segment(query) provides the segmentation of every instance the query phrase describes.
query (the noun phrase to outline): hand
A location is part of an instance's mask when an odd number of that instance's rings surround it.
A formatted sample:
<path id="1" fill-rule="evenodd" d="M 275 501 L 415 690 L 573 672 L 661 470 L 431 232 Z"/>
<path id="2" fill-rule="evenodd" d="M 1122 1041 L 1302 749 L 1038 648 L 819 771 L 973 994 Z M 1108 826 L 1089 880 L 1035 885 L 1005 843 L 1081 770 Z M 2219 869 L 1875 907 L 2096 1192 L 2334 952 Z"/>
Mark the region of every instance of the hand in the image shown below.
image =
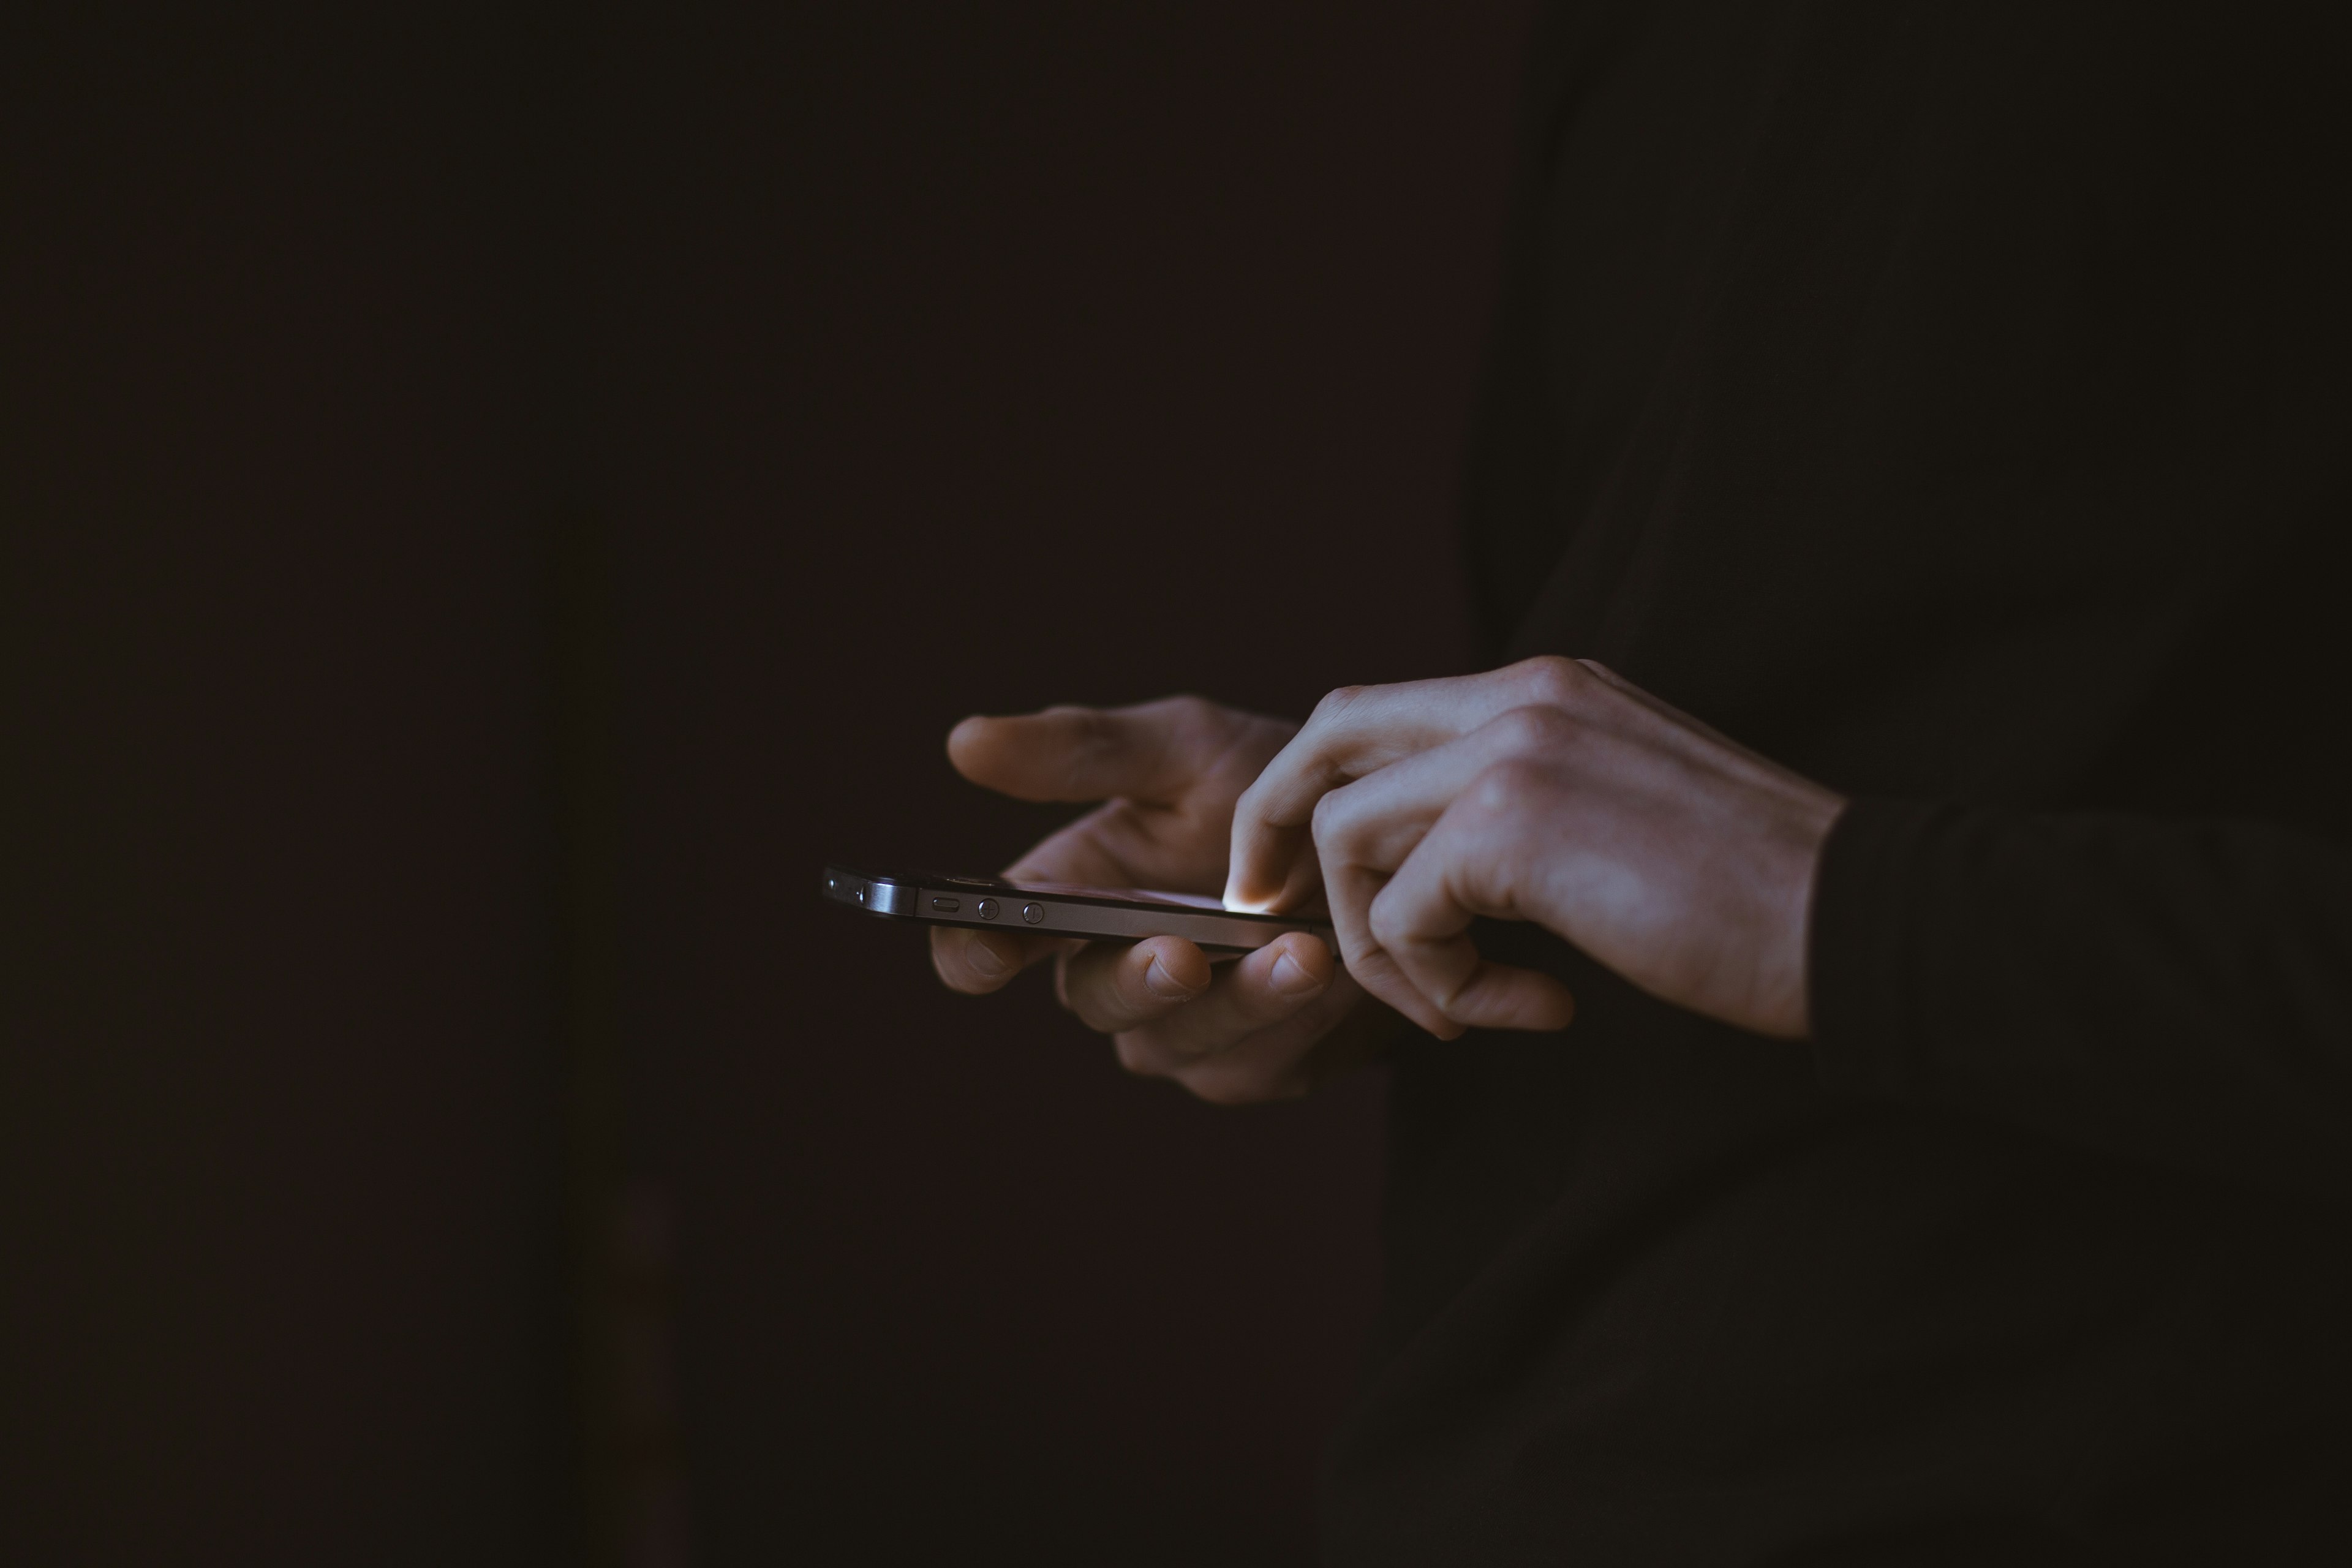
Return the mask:
<path id="1" fill-rule="evenodd" d="M 1238 907 L 1287 909 L 1314 885 L 1328 897 L 1349 972 L 1370 991 L 1430 1031 L 1450 1038 L 1470 1026 L 1545 1029 L 1566 1026 L 1573 1000 L 1550 976 L 1482 961 L 1465 932 L 1474 916 L 1535 921 L 1655 996 L 1741 1027 L 1791 1039 L 1809 1034 L 1805 940 L 1816 864 L 1843 798 L 1750 752 L 1591 662 L 1542 657 L 1481 676 L 1335 691 L 1237 803 L 1227 901 Z"/>
<path id="2" fill-rule="evenodd" d="M 1000 989 L 1026 965 L 1053 957 L 1061 1002 L 1091 1027 L 1112 1035 L 1120 1061 L 1132 1072 L 1171 1078 L 1204 1099 L 1225 1103 L 1291 1097 L 1364 1052 L 1377 1016 L 1393 1017 L 1364 996 L 1315 936 L 1294 932 L 1244 958 L 1213 967 L 1197 945 L 1178 937 L 1157 937 L 1129 945 L 943 927 L 932 930 L 933 964 L 950 987 L 974 994 Z M 1024 800 L 1107 803 L 1041 842 L 1006 870 L 1007 877 L 1113 888 L 1143 888 L 1214 895 L 1225 877 L 1234 804 L 1296 726 L 1185 697 L 1109 711 L 1062 707 L 1020 717 L 966 719 L 949 736 L 950 759 L 968 779 Z"/>

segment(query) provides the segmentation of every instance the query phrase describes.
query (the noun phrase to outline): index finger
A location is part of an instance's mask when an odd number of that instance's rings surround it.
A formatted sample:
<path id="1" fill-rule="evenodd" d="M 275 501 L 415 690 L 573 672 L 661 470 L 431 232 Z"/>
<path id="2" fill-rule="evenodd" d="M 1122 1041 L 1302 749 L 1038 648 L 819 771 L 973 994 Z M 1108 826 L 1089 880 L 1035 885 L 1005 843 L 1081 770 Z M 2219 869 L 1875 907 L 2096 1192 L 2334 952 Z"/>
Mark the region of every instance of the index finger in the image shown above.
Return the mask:
<path id="1" fill-rule="evenodd" d="M 1173 804 L 1201 774 L 1203 747 L 1213 747 L 1212 706 L 1200 698 L 1178 697 L 1116 710 L 1060 706 L 1026 715 L 966 718 L 950 731 L 947 745 L 951 763 L 965 778 L 1025 801 L 1081 803 L 1122 797 L 1155 804 Z"/>

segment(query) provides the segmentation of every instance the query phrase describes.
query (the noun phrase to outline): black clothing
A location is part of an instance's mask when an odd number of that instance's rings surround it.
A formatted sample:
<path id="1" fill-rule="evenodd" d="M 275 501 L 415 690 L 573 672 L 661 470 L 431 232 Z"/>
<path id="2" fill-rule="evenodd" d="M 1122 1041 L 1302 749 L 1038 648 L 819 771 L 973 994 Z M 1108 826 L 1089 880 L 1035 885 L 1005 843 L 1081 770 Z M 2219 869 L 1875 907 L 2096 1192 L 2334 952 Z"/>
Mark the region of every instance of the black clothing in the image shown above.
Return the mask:
<path id="1" fill-rule="evenodd" d="M 2313 8 L 1785 2 L 1575 5 L 1538 42 L 1497 362 L 1473 468 L 1474 581 L 1498 656 L 1591 656 L 1733 737 L 1856 798 L 1827 849 L 1815 908 L 1813 1047 L 1766 1042 L 1662 1005 L 1529 927 L 1492 927 L 1482 945 L 1567 977 L 1580 1010 L 1566 1036 L 1418 1040 L 1396 1066 L 1383 1330 L 1327 1480 L 1327 1551 L 1335 1563 L 1820 1563 L 2352 1560 L 2352 651 L 2334 547 L 2352 515 L 2347 424 L 2346 48 Z"/>

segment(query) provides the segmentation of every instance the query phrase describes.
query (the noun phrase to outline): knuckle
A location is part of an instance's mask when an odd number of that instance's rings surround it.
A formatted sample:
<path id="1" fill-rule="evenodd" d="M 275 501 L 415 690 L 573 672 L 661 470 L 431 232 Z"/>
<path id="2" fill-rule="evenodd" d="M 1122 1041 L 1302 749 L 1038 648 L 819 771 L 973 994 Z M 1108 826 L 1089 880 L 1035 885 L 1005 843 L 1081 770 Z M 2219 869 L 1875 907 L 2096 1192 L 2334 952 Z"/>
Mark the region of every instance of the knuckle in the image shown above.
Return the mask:
<path id="1" fill-rule="evenodd" d="M 1108 728 L 1105 716 L 1093 708 L 1069 704 L 1056 704 L 1045 709 L 1041 716 L 1069 727 L 1083 737 L 1101 733 Z"/>
<path id="2" fill-rule="evenodd" d="M 951 989 L 967 994 L 982 994 L 993 987 L 975 972 L 970 955 L 974 941 L 967 932 L 942 931 L 934 933 L 930 952 L 934 970 L 940 981 Z"/>
<path id="3" fill-rule="evenodd" d="M 1070 963 L 1060 967 L 1056 989 L 1061 1005 L 1087 1027 L 1097 1033 L 1109 1034 L 1128 1026 L 1125 1009 L 1107 994 L 1097 965 Z"/>
<path id="4" fill-rule="evenodd" d="M 1219 721 L 1223 711 L 1219 705 L 1202 696 L 1192 693 L 1181 693 L 1164 700 L 1161 707 L 1171 726 L 1180 730 L 1199 730 L 1212 726 Z"/>
<path id="5" fill-rule="evenodd" d="M 1508 750 L 1518 752 L 1549 751 L 1567 742 L 1579 727 L 1565 712 L 1554 706 L 1528 705 L 1510 710 L 1494 721 L 1501 729 L 1503 741 Z"/>
<path id="6" fill-rule="evenodd" d="M 1341 936 L 1341 961 L 1348 973 L 1360 984 L 1366 984 L 1368 977 L 1376 980 L 1384 973 L 1384 967 L 1389 962 L 1373 924 L 1378 910 L 1378 900 L 1367 911 L 1362 933 L 1345 932 Z"/>
<path id="7" fill-rule="evenodd" d="M 1118 742 L 1118 728 L 1110 718 L 1097 709 L 1071 705 L 1060 705 L 1045 710 L 1044 716 L 1063 727 L 1072 760 L 1116 749 Z"/>
<path id="8" fill-rule="evenodd" d="M 1541 765 L 1525 757 L 1511 757 L 1498 762 L 1481 771 L 1465 793 L 1464 801 L 1470 810 L 1487 820 L 1505 819 L 1518 815 L 1543 789 L 1547 776 Z"/>
<path id="9" fill-rule="evenodd" d="M 1360 684 L 1336 688 L 1328 692 L 1318 703 L 1310 721 L 1328 721 L 1338 718 L 1360 701 L 1367 689 Z"/>
<path id="10" fill-rule="evenodd" d="M 1391 950 L 1402 945 L 1409 935 L 1408 923 L 1398 902 L 1384 896 L 1374 900 L 1367 912 L 1367 929 L 1375 945 L 1374 952 L 1364 954 L 1367 969 L 1373 967 L 1370 962 L 1377 952 L 1381 964 L 1392 967 L 1394 961 L 1388 956 Z"/>
<path id="11" fill-rule="evenodd" d="M 1583 700 L 1596 678 L 1577 660 L 1558 655 L 1543 655 L 1522 661 L 1508 671 L 1524 686 L 1531 702 L 1558 707 L 1570 707 Z"/>
<path id="12" fill-rule="evenodd" d="M 1268 984 L 1235 985 L 1229 1005 L 1230 1035 L 1219 1044 L 1228 1048 L 1258 1030 L 1282 1022 L 1297 1012 L 1301 1003 L 1274 991 Z"/>
<path id="13" fill-rule="evenodd" d="M 1268 793 L 1276 786 L 1270 782 L 1272 774 L 1270 770 L 1261 773 L 1241 790 L 1234 802 L 1234 814 L 1237 826 L 1254 820 L 1264 814 L 1264 802 Z"/>
<path id="14" fill-rule="evenodd" d="M 1342 799 L 1345 791 L 1332 791 L 1323 794 L 1315 803 L 1311 816 L 1312 838 L 1326 861 L 1345 859 L 1343 851 L 1351 845 L 1355 826 L 1349 804 Z"/>

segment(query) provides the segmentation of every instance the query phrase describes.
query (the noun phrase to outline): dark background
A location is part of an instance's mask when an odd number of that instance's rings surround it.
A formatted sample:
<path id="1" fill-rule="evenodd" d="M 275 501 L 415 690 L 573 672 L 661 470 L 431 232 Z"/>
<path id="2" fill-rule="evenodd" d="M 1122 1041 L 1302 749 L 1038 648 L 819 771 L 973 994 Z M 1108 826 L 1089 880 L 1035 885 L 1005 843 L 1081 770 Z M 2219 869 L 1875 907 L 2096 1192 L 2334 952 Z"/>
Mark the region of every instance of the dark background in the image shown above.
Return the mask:
<path id="1" fill-rule="evenodd" d="M 1492 293 L 1523 5 L 744 7 L 682 15 L 412 7 L 381 16 L 12 10 L 1 42 L 0 525 L 5 525 L 6 963 L 0 1057 L 0 1555 L 11 1562 L 769 1562 L 822 1542 L 824 1561 L 1303 1562 L 1317 1443 L 1344 1394 L 1375 1290 L 1379 1081 L 1367 1077 L 1298 1106 L 1219 1112 L 1123 1074 L 1034 980 L 985 1003 L 940 992 L 915 935 L 819 906 L 814 873 L 829 857 L 993 868 L 1064 815 L 987 799 L 953 778 L 939 742 L 963 713 L 1193 691 L 1297 714 L 1330 685 L 1456 669 L 1471 658 L 1452 552 L 1454 477 Z"/>

